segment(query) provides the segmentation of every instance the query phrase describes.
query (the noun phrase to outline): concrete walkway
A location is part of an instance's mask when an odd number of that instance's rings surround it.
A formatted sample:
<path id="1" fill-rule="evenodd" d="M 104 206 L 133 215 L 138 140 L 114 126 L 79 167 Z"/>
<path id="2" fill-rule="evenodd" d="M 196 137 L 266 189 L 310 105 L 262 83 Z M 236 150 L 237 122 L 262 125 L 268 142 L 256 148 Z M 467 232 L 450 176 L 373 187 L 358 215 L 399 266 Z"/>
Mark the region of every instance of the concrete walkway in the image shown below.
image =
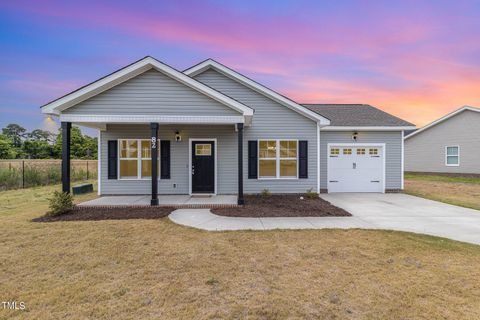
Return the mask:
<path id="1" fill-rule="evenodd" d="M 321 196 L 327 201 L 352 213 L 353 217 L 311 217 L 277 218 L 253 218 L 225 217 L 212 214 L 209 209 L 177 209 L 168 216 L 173 222 L 183 225 L 205 230 L 217 231 L 224 230 L 257 230 L 290 229 L 356 228 L 367 229 L 382 229 L 404 231 L 428 234 L 476 244 L 480 244 L 480 211 L 450 205 L 404 194 L 329 194 Z"/>
<path id="2" fill-rule="evenodd" d="M 184 195 L 159 195 L 158 197 L 160 205 L 167 206 L 192 205 L 237 205 L 237 195 L 196 196 Z M 80 203 L 79 206 L 146 206 L 150 205 L 151 195 L 126 195 L 124 196 L 104 196 L 91 200 Z"/>

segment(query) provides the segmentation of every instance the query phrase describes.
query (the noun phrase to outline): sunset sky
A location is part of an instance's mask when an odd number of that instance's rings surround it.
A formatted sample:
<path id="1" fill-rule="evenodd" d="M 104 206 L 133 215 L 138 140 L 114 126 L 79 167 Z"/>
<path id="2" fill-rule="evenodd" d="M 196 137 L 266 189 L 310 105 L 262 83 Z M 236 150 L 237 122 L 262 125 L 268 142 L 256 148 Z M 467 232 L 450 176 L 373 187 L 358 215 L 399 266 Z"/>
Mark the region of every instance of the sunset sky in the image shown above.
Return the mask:
<path id="1" fill-rule="evenodd" d="M 480 106 L 480 1 L 244 1 L 25 1 L 0 1 L 0 128 L 13 121 L 30 129 L 41 127 L 44 122 L 38 106 L 149 54 L 181 70 L 207 58 L 212 58 L 229 66 L 300 103 L 360 103 L 371 104 L 421 126 L 463 105 Z"/>

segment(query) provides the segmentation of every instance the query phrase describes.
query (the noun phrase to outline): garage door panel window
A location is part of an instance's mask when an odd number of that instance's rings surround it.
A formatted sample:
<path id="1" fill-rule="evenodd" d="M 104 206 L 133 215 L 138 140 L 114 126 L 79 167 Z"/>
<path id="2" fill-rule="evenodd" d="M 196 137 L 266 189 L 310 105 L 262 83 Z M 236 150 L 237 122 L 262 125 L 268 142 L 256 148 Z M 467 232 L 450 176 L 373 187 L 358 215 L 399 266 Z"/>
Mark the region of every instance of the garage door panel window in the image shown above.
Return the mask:
<path id="1" fill-rule="evenodd" d="M 370 148 L 369 151 L 369 155 L 373 156 L 377 156 L 378 154 L 378 148 Z"/>
<path id="2" fill-rule="evenodd" d="M 259 140 L 259 178 L 279 179 L 298 178 L 298 140 Z"/>
<path id="3" fill-rule="evenodd" d="M 147 179 L 151 179 L 151 141 L 147 139 L 123 139 L 119 141 L 119 178 L 126 180 Z M 160 161 L 158 161 L 158 168 L 157 170 L 160 174 Z M 158 155 L 160 159 L 160 149 Z"/>
<path id="4" fill-rule="evenodd" d="M 340 155 L 340 149 L 338 148 L 331 148 L 330 151 L 330 156 L 333 157 L 338 157 L 336 156 Z"/>
<path id="5" fill-rule="evenodd" d="M 343 150 L 343 154 L 346 155 L 351 155 L 352 153 L 352 149 L 350 148 L 344 148 Z"/>
<path id="6" fill-rule="evenodd" d="M 457 146 L 447 146 L 446 149 L 446 165 L 449 166 L 459 166 L 460 155 L 459 154 L 459 147 Z"/>
<path id="7" fill-rule="evenodd" d="M 357 148 L 357 155 L 365 155 L 365 149 L 363 148 Z"/>

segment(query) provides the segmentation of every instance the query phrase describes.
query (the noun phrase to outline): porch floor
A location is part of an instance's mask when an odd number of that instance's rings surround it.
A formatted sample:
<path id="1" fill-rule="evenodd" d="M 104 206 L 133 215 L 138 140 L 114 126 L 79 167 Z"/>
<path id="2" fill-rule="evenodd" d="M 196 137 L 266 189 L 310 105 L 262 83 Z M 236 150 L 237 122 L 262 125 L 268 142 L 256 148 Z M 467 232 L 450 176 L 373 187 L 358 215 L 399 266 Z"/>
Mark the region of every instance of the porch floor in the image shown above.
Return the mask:
<path id="1" fill-rule="evenodd" d="M 184 195 L 158 195 L 159 203 L 160 206 L 168 206 L 181 208 L 182 207 L 187 207 L 191 208 L 198 207 L 208 208 L 209 206 L 213 207 L 226 206 L 237 206 L 237 196 L 235 195 L 196 196 Z M 146 206 L 150 205 L 151 195 L 133 195 L 131 196 L 104 196 L 78 204 L 78 206 Z"/>

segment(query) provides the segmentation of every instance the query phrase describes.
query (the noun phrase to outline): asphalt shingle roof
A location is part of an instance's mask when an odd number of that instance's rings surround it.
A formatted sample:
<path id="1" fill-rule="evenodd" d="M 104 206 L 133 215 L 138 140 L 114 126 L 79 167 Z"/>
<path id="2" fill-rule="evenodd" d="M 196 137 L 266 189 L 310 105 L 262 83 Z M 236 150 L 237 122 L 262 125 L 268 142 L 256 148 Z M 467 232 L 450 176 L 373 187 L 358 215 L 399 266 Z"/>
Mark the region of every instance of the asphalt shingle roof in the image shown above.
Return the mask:
<path id="1" fill-rule="evenodd" d="M 364 104 L 301 104 L 305 107 L 327 118 L 331 121 L 331 126 L 359 126 L 357 127 L 366 126 L 415 126 L 415 125 L 383 111 L 372 106 Z"/>

